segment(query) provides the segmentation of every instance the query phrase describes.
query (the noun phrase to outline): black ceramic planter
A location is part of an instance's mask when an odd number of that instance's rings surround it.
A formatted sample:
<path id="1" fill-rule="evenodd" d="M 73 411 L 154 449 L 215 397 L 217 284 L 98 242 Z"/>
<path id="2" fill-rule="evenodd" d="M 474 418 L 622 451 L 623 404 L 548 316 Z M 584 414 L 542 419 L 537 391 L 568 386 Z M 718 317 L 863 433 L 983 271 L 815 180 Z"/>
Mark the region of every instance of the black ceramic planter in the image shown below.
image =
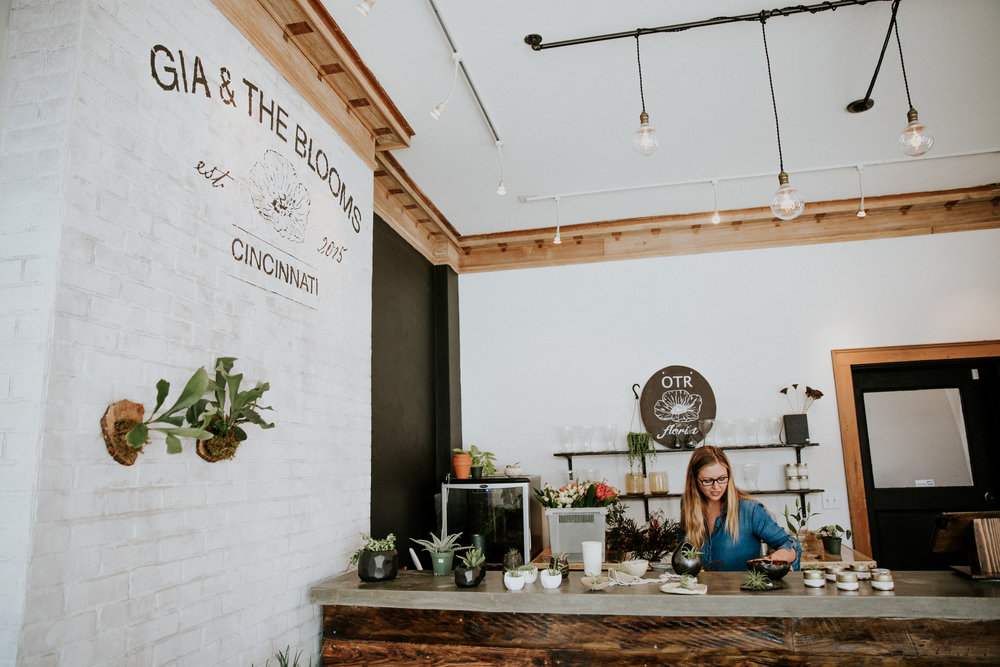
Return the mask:
<path id="1" fill-rule="evenodd" d="M 682 553 L 684 549 L 693 546 L 685 542 L 684 544 L 677 547 L 672 555 L 671 562 L 674 572 L 679 575 L 687 574 L 695 576 L 702 570 L 702 562 L 700 555 L 694 558 L 686 558 Z"/>
<path id="2" fill-rule="evenodd" d="M 358 572 L 361 580 L 369 582 L 385 581 L 394 579 L 398 571 L 398 556 L 396 550 L 382 551 L 363 550 L 358 561 Z"/>
<path id="3" fill-rule="evenodd" d="M 519 552 L 515 554 L 505 554 L 502 560 L 502 566 L 505 571 L 513 570 L 523 565 L 524 561 L 522 556 Z"/>
<path id="4" fill-rule="evenodd" d="M 807 416 L 808 415 L 804 414 L 789 414 L 783 416 L 783 425 L 786 444 L 805 444 L 810 443 Z"/>
<path id="5" fill-rule="evenodd" d="M 464 566 L 457 566 L 454 570 L 455 583 L 459 587 L 469 588 L 478 586 L 483 581 L 486 571 L 483 566 L 478 566 L 474 568 L 468 568 Z"/>
<path id="6" fill-rule="evenodd" d="M 823 537 L 822 540 L 824 546 L 824 550 L 832 555 L 841 555 L 842 538 L 832 537 Z"/>

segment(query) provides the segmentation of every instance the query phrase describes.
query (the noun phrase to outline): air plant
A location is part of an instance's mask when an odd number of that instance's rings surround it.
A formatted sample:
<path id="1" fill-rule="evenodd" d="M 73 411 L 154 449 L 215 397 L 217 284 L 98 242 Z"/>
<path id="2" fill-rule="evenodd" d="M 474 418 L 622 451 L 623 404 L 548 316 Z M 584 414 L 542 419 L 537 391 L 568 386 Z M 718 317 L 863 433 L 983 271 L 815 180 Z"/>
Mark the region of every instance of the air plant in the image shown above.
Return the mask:
<path id="1" fill-rule="evenodd" d="M 765 573 L 749 570 L 743 573 L 742 585 L 741 587 L 745 589 L 758 591 L 765 590 L 770 586 L 770 579 Z"/>
<path id="2" fill-rule="evenodd" d="M 689 574 L 681 575 L 679 582 L 679 587 L 683 589 L 689 590 L 693 590 L 694 586 L 697 582 L 697 578 Z"/>
<path id="3" fill-rule="evenodd" d="M 803 390 L 799 391 L 799 384 L 795 383 L 788 387 L 783 388 L 778 392 L 784 395 L 793 413 L 803 413 L 804 415 L 814 401 L 820 399 L 824 394 L 820 390 L 807 386 Z"/>

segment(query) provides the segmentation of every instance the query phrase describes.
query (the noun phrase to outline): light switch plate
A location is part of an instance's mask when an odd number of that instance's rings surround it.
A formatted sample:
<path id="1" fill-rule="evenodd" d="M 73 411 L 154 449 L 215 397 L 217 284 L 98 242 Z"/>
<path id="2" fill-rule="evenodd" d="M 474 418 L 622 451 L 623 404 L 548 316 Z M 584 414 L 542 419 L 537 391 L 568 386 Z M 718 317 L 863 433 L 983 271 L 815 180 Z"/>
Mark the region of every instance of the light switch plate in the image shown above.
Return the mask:
<path id="1" fill-rule="evenodd" d="M 840 509 L 841 505 L 841 500 L 839 494 L 831 492 L 823 492 L 823 503 L 824 509 Z"/>

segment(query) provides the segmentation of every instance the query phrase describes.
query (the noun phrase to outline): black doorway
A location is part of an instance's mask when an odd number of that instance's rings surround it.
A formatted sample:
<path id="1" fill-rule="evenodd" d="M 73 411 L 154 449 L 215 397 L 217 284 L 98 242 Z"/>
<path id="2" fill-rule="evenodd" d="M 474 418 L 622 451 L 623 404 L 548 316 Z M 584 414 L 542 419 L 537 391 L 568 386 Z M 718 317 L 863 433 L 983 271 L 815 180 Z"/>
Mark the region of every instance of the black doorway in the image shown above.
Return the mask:
<path id="1" fill-rule="evenodd" d="M 931 548 L 935 516 L 943 512 L 997 509 L 1000 490 L 1000 361 L 996 358 L 920 361 L 851 366 L 861 459 L 873 557 L 884 567 L 905 570 L 945 569 L 950 565 L 967 563 L 967 554 L 933 554 Z"/>

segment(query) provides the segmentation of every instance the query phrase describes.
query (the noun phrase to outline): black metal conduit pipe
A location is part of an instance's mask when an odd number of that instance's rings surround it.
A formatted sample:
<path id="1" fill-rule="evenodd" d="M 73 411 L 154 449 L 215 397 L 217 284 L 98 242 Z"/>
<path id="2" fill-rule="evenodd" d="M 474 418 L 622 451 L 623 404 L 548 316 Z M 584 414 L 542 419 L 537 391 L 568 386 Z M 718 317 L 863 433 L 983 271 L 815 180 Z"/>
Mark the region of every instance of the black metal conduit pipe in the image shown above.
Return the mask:
<path id="1" fill-rule="evenodd" d="M 695 28 L 739 22 L 756 22 L 778 16 L 787 16 L 803 13 L 815 13 L 835 10 L 842 7 L 863 5 L 873 2 L 886 2 L 899 0 L 836 0 L 812 5 L 799 5 L 760 11 L 754 13 L 735 16 L 725 16 L 679 24 L 650 28 L 640 28 L 628 31 L 543 43 L 541 35 L 529 34 L 523 40 L 532 50 L 539 51 L 545 49 L 584 44 L 626 38 L 633 38 L 637 35 L 679 32 Z"/>

